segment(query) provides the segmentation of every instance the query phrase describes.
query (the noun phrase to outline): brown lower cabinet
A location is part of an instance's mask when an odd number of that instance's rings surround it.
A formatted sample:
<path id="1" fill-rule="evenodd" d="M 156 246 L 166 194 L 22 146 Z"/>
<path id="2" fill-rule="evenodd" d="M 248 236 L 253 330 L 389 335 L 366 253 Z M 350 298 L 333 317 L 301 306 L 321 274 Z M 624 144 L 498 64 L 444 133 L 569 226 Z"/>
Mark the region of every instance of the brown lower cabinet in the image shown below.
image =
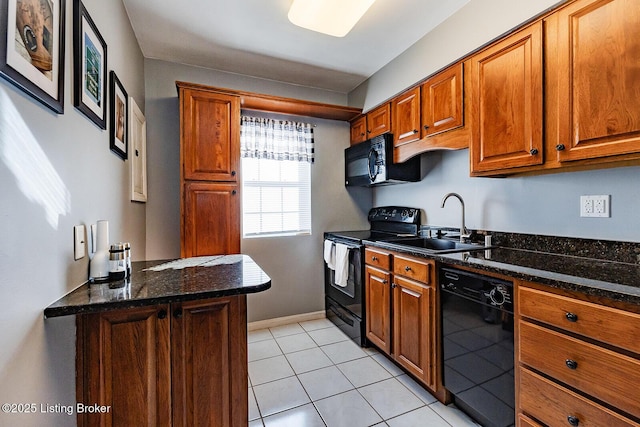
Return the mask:
<path id="1" fill-rule="evenodd" d="M 516 330 L 516 375 L 518 416 L 519 426 L 538 425 L 526 420 L 536 420 L 543 425 L 596 426 L 640 426 L 640 403 L 637 390 L 640 379 L 640 346 L 635 339 L 640 332 L 640 314 L 608 305 L 608 300 L 588 301 L 572 295 L 550 292 L 542 285 L 521 281 L 518 285 L 517 303 L 518 319 Z"/>
<path id="2" fill-rule="evenodd" d="M 437 319 L 440 315 L 437 311 L 435 281 L 435 260 L 417 258 L 375 248 L 365 248 L 366 335 L 369 341 L 388 355 L 443 402 L 448 401 L 449 397 L 442 384 L 439 355 L 439 347 Z"/>
<path id="3" fill-rule="evenodd" d="M 193 426 L 246 427 L 248 420 L 247 389 L 248 385 L 246 333 L 246 295 L 142 307 L 79 315 L 77 319 L 77 402 L 107 407 L 106 412 L 78 413 L 78 426 Z"/>

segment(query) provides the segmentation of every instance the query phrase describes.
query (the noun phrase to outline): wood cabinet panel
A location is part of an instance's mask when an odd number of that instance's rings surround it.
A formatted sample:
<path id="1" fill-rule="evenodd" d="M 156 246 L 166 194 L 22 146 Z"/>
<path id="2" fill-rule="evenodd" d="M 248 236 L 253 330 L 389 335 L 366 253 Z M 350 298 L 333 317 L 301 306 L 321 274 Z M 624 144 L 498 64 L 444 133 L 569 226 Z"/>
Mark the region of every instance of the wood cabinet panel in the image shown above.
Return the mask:
<path id="1" fill-rule="evenodd" d="M 577 394 L 556 384 L 549 380 L 524 368 L 520 368 L 520 404 L 521 410 L 549 426 L 560 426 L 569 425 L 567 417 L 575 417 L 580 426 L 596 426 L 619 427 L 640 426 L 639 424 Z"/>
<path id="2" fill-rule="evenodd" d="M 239 97 L 216 93 L 186 89 L 181 89 L 181 135 L 182 141 L 181 150 L 183 173 L 183 180 L 237 181 L 240 161 L 239 142 L 240 102 Z"/>
<path id="3" fill-rule="evenodd" d="M 640 416 L 640 402 L 637 398 L 637 386 L 640 382 L 640 361 L 632 358 L 527 322 L 519 321 L 519 358 L 521 362 L 560 381 L 592 396 L 617 407 L 635 416 Z"/>
<path id="4" fill-rule="evenodd" d="M 472 100 L 471 122 L 472 130 L 472 138 L 470 150 L 472 172 L 495 171 L 503 169 L 541 164 L 543 160 L 543 151 L 542 52 L 542 22 L 537 22 L 495 44 L 471 58 Z"/>
<path id="5" fill-rule="evenodd" d="M 167 315 L 169 307 L 165 305 L 130 310 L 123 310 L 78 316 L 78 352 L 77 369 L 79 402 L 109 406 L 111 411 L 103 413 L 79 413 L 77 417 L 79 426 L 170 426 L 172 401 L 171 394 L 170 342 L 169 338 L 170 320 Z"/>
<path id="6" fill-rule="evenodd" d="M 389 270 L 391 265 L 391 254 L 385 251 L 376 249 L 366 248 L 365 251 L 365 263 L 385 270 Z"/>
<path id="7" fill-rule="evenodd" d="M 246 296 L 188 302 L 172 305 L 173 314 L 172 335 L 172 372 L 173 392 L 175 403 L 173 426 L 206 426 L 235 427 L 246 426 L 248 422 L 246 328 Z"/>
<path id="8" fill-rule="evenodd" d="M 558 143 L 565 148 L 556 152 L 560 161 L 587 159 L 640 152 L 640 74 L 638 68 L 640 56 L 640 6 L 637 0 L 582 0 L 569 5 L 558 12 L 558 62 L 557 73 L 559 94 L 558 99 L 559 134 Z"/>
<path id="9" fill-rule="evenodd" d="M 186 182 L 184 189 L 184 211 L 183 220 L 184 234 L 181 253 L 183 257 L 224 254 L 234 254 L 240 252 L 241 206 L 238 184 L 228 183 Z"/>
<path id="10" fill-rule="evenodd" d="M 386 103 L 367 113 L 367 139 L 386 133 L 391 131 L 391 103 Z"/>
<path id="11" fill-rule="evenodd" d="M 395 275 L 399 275 L 427 284 L 431 284 L 431 275 L 432 263 L 413 258 L 397 255 L 394 256 L 393 271 Z"/>
<path id="12" fill-rule="evenodd" d="M 418 140 L 422 137 L 421 128 L 421 108 L 420 87 L 417 87 L 404 93 L 397 97 L 392 101 L 392 105 L 394 141 L 394 147 L 414 141 Z"/>
<path id="13" fill-rule="evenodd" d="M 625 311 L 558 295 L 547 292 L 520 286 L 517 302 L 521 316 L 533 319 L 588 337 L 635 352 L 640 354 L 640 315 Z"/>
<path id="14" fill-rule="evenodd" d="M 542 425 L 536 422 L 530 418 L 522 414 L 518 414 L 517 419 L 517 427 L 543 427 Z"/>
<path id="15" fill-rule="evenodd" d="M 367 123 L 366 116 L 363 115 L 355 120 L 350 124 L 350 130 L 351 138 L 350 136 L 351 145 L 354 145 L 363 142 L 367 139 Z"/>
<path id="16" fill-rule="evenodd" d="M 423 135 L 429 136 L 457 128 L 463 126 L 463 64 L 459 63 L 429 79 L 423 84 L 421 89 L 422 105 L 422 115 Z"/>
<path id="17" fill-rule="evenodd" d="M 428 286 L 396 276 L 394 280 L 393 293 L 393 325 L 394 332 L 393 337 L 393 351 L 395 359 L 410 372 L 432 388 L 434 387 L 433 358 L 431 353 L 435 351 L 432 330 L 433 292 Z"/>
<path id="18" fill-rule="evenodd" d="M 391 279 L 390 273 L 375 268 L 367 265 L 365 268 L 365 283 L 366 289 L 365 293 L 366 305 L 366 330 L 367 338 L 381 350 L 388 354 L 391 354 Z"/>

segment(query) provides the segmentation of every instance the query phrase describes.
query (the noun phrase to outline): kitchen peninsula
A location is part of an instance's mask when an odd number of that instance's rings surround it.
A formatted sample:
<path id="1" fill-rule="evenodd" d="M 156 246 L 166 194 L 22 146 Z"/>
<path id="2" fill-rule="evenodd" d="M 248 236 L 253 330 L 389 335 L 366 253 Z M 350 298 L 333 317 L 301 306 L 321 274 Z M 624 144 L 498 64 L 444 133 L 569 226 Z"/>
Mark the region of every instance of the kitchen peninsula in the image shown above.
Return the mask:
<path id="1" fill-rule="evenodd" d="M 78 425 L 142 425 L 175 426 L 208 425 L 247 426 L 247 393 L 246 294 L 260 292 L 270 288 L 272 279 L 246 254 L 189 258 L 171 261 L 133 262 L 131 280 L 99 284 L 84 284 L 47 307 L 44 312 L 46 318 L 77 314 L 76 375 L 76 402 L 109 407 L 104 413 L 78 413 Z"/>

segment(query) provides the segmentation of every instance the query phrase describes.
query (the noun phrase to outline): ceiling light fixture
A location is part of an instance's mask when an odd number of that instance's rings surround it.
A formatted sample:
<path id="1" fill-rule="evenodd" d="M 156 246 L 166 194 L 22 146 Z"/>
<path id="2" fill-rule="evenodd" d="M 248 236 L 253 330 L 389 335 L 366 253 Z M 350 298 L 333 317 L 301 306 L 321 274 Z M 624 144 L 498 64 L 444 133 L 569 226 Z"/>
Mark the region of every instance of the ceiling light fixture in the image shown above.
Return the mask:
<path id="1" fill-rule="evenodd" d="M 294 0 L 289 11 L 288 16 L 289 20 L 294 24 L 301 27 L 322 33 L 337 37 L 343 37 L 351 30 L 375 1 L 376 0 Z"/>

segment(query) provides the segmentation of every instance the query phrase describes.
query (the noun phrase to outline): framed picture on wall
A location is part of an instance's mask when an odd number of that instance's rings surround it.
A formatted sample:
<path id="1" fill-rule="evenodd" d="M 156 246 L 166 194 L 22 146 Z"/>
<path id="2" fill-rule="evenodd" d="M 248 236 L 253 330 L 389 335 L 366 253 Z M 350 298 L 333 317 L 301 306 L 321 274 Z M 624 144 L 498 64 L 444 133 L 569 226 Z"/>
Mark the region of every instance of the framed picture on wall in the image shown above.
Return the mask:
<path id="1" fill-rule="evenodd" d="M 83 4 L 80 0 L 74 0 L 74 35 L 73 39 L 74 51 L 74 106 L 102 129 L 106 129 L 106 95 L 107 61 L 107 46 L 105 42 Z"/>
<path id="2" fill-rule="evenodd" d="M 30 96 L 56 113 L 62 114 L 64 109 L 64 32 L 65 0 L 0 0 L 0 75 Z"/>
<path id="3" fill-rule="evenodd" d="M 124 160 L 127 160 L 128 120 L 128 95 L 113 69 L 110 73 L 110 149 Z"/>
<path id="4" fill-rule="evenodd" d="M 138 202 L 147 202 L 147 173 L 146 150 L 146 121 L 145 117 L 138 106 L 133 97 L 129 97 L 129 137 L 128 142 L 131 154 L 129 157 L 130 163 L 131 195 L 131 200 Z"/>

